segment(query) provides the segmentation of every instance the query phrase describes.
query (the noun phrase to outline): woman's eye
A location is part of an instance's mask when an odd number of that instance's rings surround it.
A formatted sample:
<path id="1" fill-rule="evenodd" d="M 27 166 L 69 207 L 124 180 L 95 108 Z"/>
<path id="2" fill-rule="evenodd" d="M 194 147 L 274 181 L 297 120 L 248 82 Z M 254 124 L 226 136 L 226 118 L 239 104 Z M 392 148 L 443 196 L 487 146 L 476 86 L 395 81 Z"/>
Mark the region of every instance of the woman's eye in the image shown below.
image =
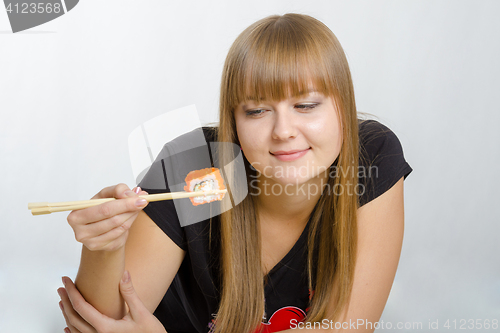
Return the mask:
<path id="1" fill-rule="evenodd" d="M 262 114 L 265 110 L 261 109 L 256 109 L 258 110 L 250 110 L 246 111 L 246 115 L 249 116 L 257 116 Z"/>
<path id="2" fill-rule="evenodd" d="M 297 104 L 293 106 L 297 109 L 306 111 L 311 110 L 317 107 L 320 103 L 305 103 L 301 104 Z M 245 111 L 245 115 L 252 117 L 257 117 L 264 114 L 266 111 L 266 109 L 252 109 L 254 110 L 249 110 Z"/>
<path id="3" fill-rule="evenodd" d="M 306 110 L 312 109 L 318 106 L 320 104 L 318 103 L 313 103 L 309 104 L 299 104 L 294 106 L 299 109 Z"/>

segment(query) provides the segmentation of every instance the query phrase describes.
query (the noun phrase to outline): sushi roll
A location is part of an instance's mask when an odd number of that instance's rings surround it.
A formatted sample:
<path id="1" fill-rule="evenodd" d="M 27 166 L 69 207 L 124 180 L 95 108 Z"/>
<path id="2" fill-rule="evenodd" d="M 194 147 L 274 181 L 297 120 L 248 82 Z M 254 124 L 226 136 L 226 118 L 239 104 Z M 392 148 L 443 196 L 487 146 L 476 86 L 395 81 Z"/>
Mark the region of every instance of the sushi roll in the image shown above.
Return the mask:
<path id="1" fill-rule="evenodd" d="M 221 190 L 226 189 L 221 175 L 219 169 L 215 168 L 207 168 L 205 169 L 197 170 L 189 172 L 185 179 L 186 184 L 183 190 L 190 192 L 196 191 L 200 191 Z M 220 193 L 220 194 L 192 197 L 190 199 L 193 205 L 197 206 L 202 204 L 224 199 L 223 198 L 226 193 Z"/>

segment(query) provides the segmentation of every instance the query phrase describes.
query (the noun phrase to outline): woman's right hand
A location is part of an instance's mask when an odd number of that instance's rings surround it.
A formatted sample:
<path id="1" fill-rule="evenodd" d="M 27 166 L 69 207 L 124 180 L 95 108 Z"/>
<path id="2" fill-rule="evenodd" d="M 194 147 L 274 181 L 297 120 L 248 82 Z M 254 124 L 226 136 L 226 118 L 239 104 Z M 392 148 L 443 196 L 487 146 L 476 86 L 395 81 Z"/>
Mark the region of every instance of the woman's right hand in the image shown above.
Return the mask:
<path id="1" fill-rule="evenodd" d="M 91 251 L 114 251 L 120 249 L 125 245 L 128 235 L 128 231 L 139 212 L 149 203 L 144 199 L 137 197 L 148 193 L 138 188 L 134 188 L 134 191 L 130 190 L 128 186 L 124 184 L 118 184 L 118 185 L 105 188 L 91 199 L 109 198 L 113 197 L 121 200 L 117 200 L 84 209 L 72 211 L 68 216 L 67 220 L 74 231 L 76 240 L 81 243 Z"/>

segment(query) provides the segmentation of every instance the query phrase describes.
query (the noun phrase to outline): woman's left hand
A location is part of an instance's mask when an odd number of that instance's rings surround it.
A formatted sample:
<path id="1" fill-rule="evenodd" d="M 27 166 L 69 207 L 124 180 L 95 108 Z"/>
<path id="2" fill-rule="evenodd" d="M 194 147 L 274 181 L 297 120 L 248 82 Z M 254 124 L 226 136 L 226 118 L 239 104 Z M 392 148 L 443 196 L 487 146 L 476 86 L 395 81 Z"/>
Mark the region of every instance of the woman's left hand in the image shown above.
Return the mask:
<path id="1" fill-rule="evenodd" d="M 68 327 L 63 330 L 67 333 L 101 333 L 116 332 L 125 333 L 129 332 L 160 333 L 166 333 L 165 329 L 155 316 L 146 308 L 135 292 L 129 273 L 126 270 L 120 283 L 120 292 L 128 306 L 129 312 L 120 320 L 116 320 L 102 314 L 86 301 L 76 288 L 71 279 L 67 277 L 63 277 L 63 282 L 66 288 L 59 288 L 58 292 L 61 298 L 60 306 Z"/>

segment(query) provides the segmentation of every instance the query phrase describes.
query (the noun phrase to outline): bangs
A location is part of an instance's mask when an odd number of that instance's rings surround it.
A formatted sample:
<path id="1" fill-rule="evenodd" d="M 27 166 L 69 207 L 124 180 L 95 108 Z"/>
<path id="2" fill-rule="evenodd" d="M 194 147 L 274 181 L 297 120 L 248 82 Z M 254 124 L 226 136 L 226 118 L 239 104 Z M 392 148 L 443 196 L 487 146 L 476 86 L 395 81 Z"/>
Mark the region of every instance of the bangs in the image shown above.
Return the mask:
<path id="1" fill-rule="evenodd" d="M 307 94 L 311 91 L 316 91 L 330 97 L 335 94 L 334 87 L 332 87 L 332 62 L 331 55 L 335 53 L 327 48 L 330 42 L 324 42 L 329 36 L 309 35 L 306 29 L 299 29 L 285 22 L 275 21 L 274 25 L 261 27 L 252 31 L 246 45 L 242 45 L 241 53 L 236 57 L 237 61 L 230 66 L 233 70 L 228 91 L 233 93 L 229 96 L 232 110 L 244 100 L 253 100 L 257 101 L 268 100 L 277 101 L 293 97 L 297 97 Z"/>

